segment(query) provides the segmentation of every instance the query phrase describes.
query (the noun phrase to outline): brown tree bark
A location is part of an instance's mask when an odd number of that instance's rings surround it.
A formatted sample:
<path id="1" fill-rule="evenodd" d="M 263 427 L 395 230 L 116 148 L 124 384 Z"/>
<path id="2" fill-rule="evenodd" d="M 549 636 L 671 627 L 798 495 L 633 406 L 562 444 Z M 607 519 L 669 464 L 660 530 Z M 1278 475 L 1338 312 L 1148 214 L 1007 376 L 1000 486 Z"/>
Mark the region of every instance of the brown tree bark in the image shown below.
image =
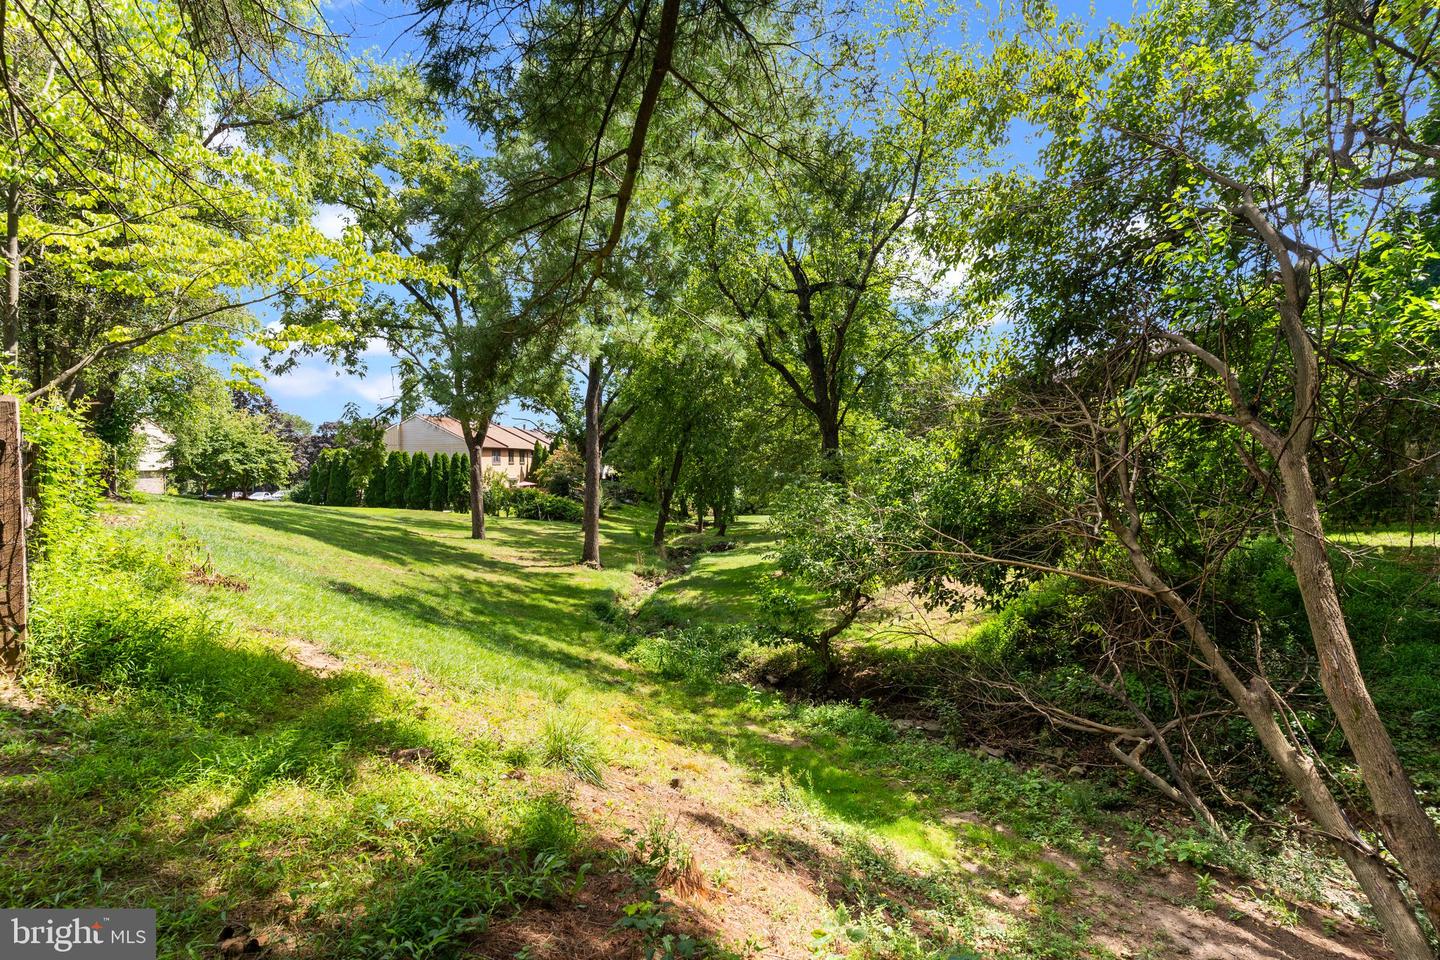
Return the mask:
<path id="1" fill-rule="evenodd" d="M 1278 502 L 1291 534 L 1291 561 L 1315 646 L 1320 680 L 1364 781 L 1386 845 L 1398 863 L 1433 925 L 1440 929 L 1440 832 L 1423 808 L 1367 689 L 1346 623 L 1331 569 L 1309 458 L 1318 421 L 1321 380 L 1320 362 L 1305 320 L 1312 291 L 1313 271 L 1321 253 L 1298 236 L 1285 234 L 1255 200 L 1255 187 L 1227 179 L 1201 166 L 1202 172 L 1226 188 L 1238 191 L 1241 198 L 1231 209 L 1267 247 L 1277 266 L 1275 308 L 1293 374 L 1293 399 L 1290 418 L 1283 432 L 1260 419 L 1229 363 L 1176 332 L 1161 334 L 1174 350 L 1197 358 L 1217 376 L 1230 404 L 1230 421 L 1252 435 L 1274 462 L 1279 481 Z M 1266 476 L 1266 490 L 1275 491 Z"/>
<path id="2" fill-rule="evenodd" d="M 20 200 L 20 184 L 12 181 L 7 189 L 6 224 L 6 262 L 7 290 L 3 321 L 3 352 L 13 359 L 19 356 L 21 265 L 19 242 Z"/>
<path id="3" fill-rule="evenodd" d="M 1258 675 L 1247 686 L 1235 672 L 1191 606 L 1157 571 L 1140 541 L 1141 518 L 1138 509 L 1129 501 L 1127 471 L 1122 464 L 1118 471 L 1101 462 L 1096 452 L 1097 501 L 1103 517 L 1124 548 L 1141 584 L 1170 610 L 1213 673 L 1253 727 L 1263 747 L 1299 795 L 1309 815 L 1332 842 L 1349 867 L 1372 906 L 1393 951 L 1399 960 L 1433 960 L 1434 954 L 1407 898 L 1389 871 L 1382 856 L 1351 823 L 1312 758 L 1290 737 L 1275 718 L 1280 706 L 1272 688 Z M 1119 517 L 1104 492 L 1103 477 L 1114 477 L 1125 503 L 1126 518 Z"/>
<path id="4" fill-rule="evenodd" d="M 585 467 L 582 523 L 583 527 L 582 563 L 597 569 L 601 567 L 599 527 L 600 523 L 602 470 L 601 399 L 604 373 L 603 360 L 598 355 L 590 360 L 584 407 L 585 432 L 584 437 L 584 463 Z"/>
<path id="5" fill-rule="evenodd" d="M 1290 564 L 1296 576 L 1318 658 L 1320 681 L 1366 784 L 1385 844 L 1400 865 L 1431 922 L 1440 927 L 1440 835 L 1420 801 L 1367 688 L 1347 626 L 1334 579 L 1313 484 L 1305 459 L 1286 453 L 1280 463 L 1282 507 L 1292 533 Z"/>
<path id="6" fill-rule="evenodd" d="M 673 498 L 683 466 L 684 459 L 688 449 L 689 435 L 688 429 L 678 442 L 668 476 L 662 478 L 661 488 L 659 492 L 656 524 L 652 540 L 653 545 L 663 556 L 665 548 L 665 536 Z"/>
<path id="7" fill-rule="evenodd" d="M 493 410 L 483 419 L 481 432 L 477 437 L 474 425 L 468 416 L 459 417 L 463 436 L 469 456 L 470 472 L 470 501 L 471 539 L 484 540 L 486 528 L 484 506 L 485 496 L 483 466 L 481 456 L 482 452 L 484 432 L 493 416 Z"/>

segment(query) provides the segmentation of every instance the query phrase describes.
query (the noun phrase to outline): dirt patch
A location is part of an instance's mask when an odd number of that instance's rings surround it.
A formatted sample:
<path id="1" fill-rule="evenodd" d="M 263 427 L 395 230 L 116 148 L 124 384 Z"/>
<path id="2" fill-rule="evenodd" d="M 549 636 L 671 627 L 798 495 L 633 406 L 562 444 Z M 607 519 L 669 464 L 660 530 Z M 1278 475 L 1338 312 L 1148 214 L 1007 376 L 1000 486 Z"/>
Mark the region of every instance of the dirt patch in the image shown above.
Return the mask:
<path id="1" fill-rule="evenodd" d="M 249 591 L 249 584 L 241 578 L 216 572 L 211 561 L 207 559 L 203 564 L 194 564 L 185 576 L 186 582 L 210 588 L 221 588 L 238 593 L 243 593 Z"/>
<path id="2" fill-rule="evenodd" d="M 776 805 L 743 795 L 744 772 L 716 758 L 696 759 L 673 769 L 610 772 L 604 785 L 568 784 L 573 807 L 596 835 L 610 863 L 634 856 L 642 837 L 660 830 L 684 851 L 680 867 L 661 871 L 658 886 L 667 921 L 664 931 L 708 938 L 752 956 L 806 960 L 813 956 L 813 931 L 830 921 L 835 904 L 852 904 L 853 867 L 822 828 Z M 1077 879 L 1068 909 L 1086 916 L 1090 941 L 1118 957 L 1186 958 L 1190 960 L 1364 960 L 1390 957 L 1377 936 L 1336 913 L 1305 905 L 1284 904 L 1239 881 L 1217 877 L 1209 902 L 1202 905 L 1193 871 L 1138 874 L 1118 843 L 1099 866 L 1086 870 L 1068 857 L 1044 857 Z M 640 960 L 647 947 L 634 931 L 615 929 L 627 906 L 647 895 L 624 868 L 592 876 L 575 900 L 533 908 L 495 924 L 475 945 L 475 957 L 510 958 L 523 949 L 533 958 Z M 971 889 L 999 927 L 1031 918 L 1036 906 L 984 866 L 961 858 L 953 867 L 976 878 Z M 867 882 L 923 932 L 920 912 L 931 906 L 914 889 L 892 890 Z"/>
<path id="3" fill-rule="evenodd" d="M 636 930 L 616 930 L 615 922 L 635 896 L 630 879 L 617 871 L 589 878 L 573 900 L 536 907 L 494 924 L 472 944 L 468 954 L 486 960 L 511 960 L 518 955 L 540 960 L 606 960 L 641 956 L 641 936 Z"/>
<path id="4" fill-rule="evenodd" d="M 308 671 L 322 677 L 330 677 L 340 672 L 344 667 L 344 662 L 339 658 L 327 652 L 319 646 L 303 638 L 293 637 L 285 639 L 285 654 L 294 662 Z"/>
<path id="5" fill-rule="evenodd" d="M 1085 892 L 1077 898 L 1093 921 L 1089 933 L 1094 942 L 1124 958 L 1150 950 L 1153 956 L 1194 960 L 1382 960 L 1393 956 L 1376 934 L 1335 913 L 1307 905 L 1283 904 L 1276 898 L 1274 907 L 1258 901 L 1254 887 L 1218 877 L 1208 905 L 1199 905 L 1194 873 L 1174 868 L 1162 874 L 1148 873 L 1127 884 L 1115 878 L 1126 876 L 1127 865 L 1122 854 L 1111 854 L 1100 869 L 1085 873 Z M 1275 906 L 1284 906 L 1286 915 L 1277 916 Z"/>
<path id="6" fill-rule="evenodd" d="M 0 708 L 6 709 L 27 718 L 43 708 L 43 702 L 29 695 L 24 688 L 5 672 L 0 670 Z"/>
<path id="7" fill-rule="evenodd" d="M 651 770 L 648 776 L 612 769 L 603 786 L 571 784 L 573 806 L 604 847 L 632 857 L 646 835 L 663 834 L 673 846 L 674 857 L 660 872 L 657 883 L 667 921 L 664 932 L 703 937 L 769 957 L 810 958 L 812 931 L 829 919 L 831 911 L 823 880 L 807 859 L 834 853 L 827 841 L 769 807 L 734 804 L 734 784 L 744 781 L 743 772 L 720 763 L 721 770 Z M 536 908 L 496 924 L 476 946 L 476 956 L 507 958 L 526 947 L 531 957 L 642 958 L 643 943 L 633 930 L 615 930 L 625 908 L 648 894 L 622 869 L 592 879 L 573 904 Z"/>

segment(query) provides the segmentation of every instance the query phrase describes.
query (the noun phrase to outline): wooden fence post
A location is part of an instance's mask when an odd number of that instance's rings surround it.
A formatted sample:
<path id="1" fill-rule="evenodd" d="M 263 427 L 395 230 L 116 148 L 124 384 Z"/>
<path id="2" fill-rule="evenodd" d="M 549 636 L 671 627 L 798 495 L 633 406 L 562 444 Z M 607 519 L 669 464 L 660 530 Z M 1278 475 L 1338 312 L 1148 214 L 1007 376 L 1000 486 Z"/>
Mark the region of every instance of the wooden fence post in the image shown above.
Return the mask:
<path id="1" fill-rule="evenodd" d="M 18 663 L 26 637 L 28 605 L 28 589 L 26 563 L 26 522 L 23 491 L 23 470 L 19 410 L 19 401 L 14 397 L 0 397 L 0 669 L 13 670 Z"/>

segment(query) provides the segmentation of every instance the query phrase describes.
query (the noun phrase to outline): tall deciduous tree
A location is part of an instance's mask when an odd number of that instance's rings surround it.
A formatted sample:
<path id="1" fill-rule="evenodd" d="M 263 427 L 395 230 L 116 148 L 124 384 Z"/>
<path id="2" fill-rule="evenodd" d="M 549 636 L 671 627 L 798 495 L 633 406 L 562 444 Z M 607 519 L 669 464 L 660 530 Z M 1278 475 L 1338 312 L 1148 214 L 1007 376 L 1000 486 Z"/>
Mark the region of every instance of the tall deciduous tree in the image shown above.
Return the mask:
<path id="1" fill-rule="evenodd" d="M 313 66 L 300 94 L 290 95 L 251 60 L 215 35 L 207 3 L 50 0 L 0 7 L 4 40 L 0 50 L 0 167 L 5 170 L 7 283 L 2 339 L 36 393 L 56 390 L 73 399 L 104 385 L 116 362 L 141 350 L 239 350 L 238 333 L 259 330 L 243 307 L 280 296 L 334 304 L 352 302 L 379 264 L 354 243 L 326 238 L 310 224 L 312 178 L 270 142 L 306 136 L 323 105 L 363 95 L 354 68 L 317 43 L 305 51 Z M 269 27 L 249 37 L 265 61 L 293 63 L 304 27 L 282 25 L 286 17 L 277 4 Z"/>
<path id="2" fill-rule="evenodd" d="M 1413 295 L 1424 256 L 1373 257 L 1382 220 L 1403 226 L 1418 207 L 1409 189 L 1436 178 L 1439 152 L 1427 139 L 1437 78 L 1423 51 L 1437 24 L 1434 10 L 1331 5 L 1322 14 L 1290 3 L 1255 9 L 1181 1 L 1163 4 L 1105 40 L 1083 41 L 1075 27 L 1039 17 L 1048 39 L 1036 46 L 1027 84 L 996 89 L 992 102 L 1049 131 L 1038 179 L 1013 172 L 973 198 L 969 255 L 977 283 L 990 285 L 1027 338 L 1041 402 L 1027 408 L 1056 431 L 1075 436 L 1094 474 L 1085 512 L 1099 520 L 1094 536 L 1131 565 L 1128 589 L 1170 618 L 1254 728 L 1262 745 L 1357 876 L 1399 956 L 1428 959 L 1431 949 L 1383 855 L 1351 822 L 1308 744 L 1292 730 L 1261 663 L 1245 668 L 1225 654 L 1211 633 L 1202 584 L 1244 531 L 1257 522 L 1283 530 L 1315 649 L 1315 667 L 1365 786 L 1380 836 L 1432 920 L 1440 919 L 1440 836 L 1419 799 L 1365 684 L 1332 572 L 1320 489 L 1312 474 L 1336 391 L 1348 391 L 1359 377 L 1385 377 L 1402 351 L 1347 356 L 1334 348 L 1378 329 L 1405 329 L 1418 346 L 1430 337 Z M 1194 500 L 1181 497 L 1175 431 L 1190 431 L 1222 467 Z M 1183 534 L 1205 545 L 1200 553 L 1173 553 L 1172 541 Z M 971 550 L 971 558 L 1019 562 L 1016 553 Z M 1401 249 L 1429 249 L 1423 232 L 1411 229 Z M 1204 557 L 1202 569 L 1183 569 L 1185 556 Z"/>

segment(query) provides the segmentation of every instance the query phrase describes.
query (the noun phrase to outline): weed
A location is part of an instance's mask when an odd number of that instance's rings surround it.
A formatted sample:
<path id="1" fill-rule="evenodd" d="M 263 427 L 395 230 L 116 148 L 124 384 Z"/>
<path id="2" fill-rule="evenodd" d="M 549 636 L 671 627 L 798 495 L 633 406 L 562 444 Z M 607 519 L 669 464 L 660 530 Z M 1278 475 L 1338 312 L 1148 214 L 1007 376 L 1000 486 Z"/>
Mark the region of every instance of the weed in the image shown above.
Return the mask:
<path id="1" fill-rule="evenodd" d="M 1218 888 L 1218 882 L 1208 873 L 1202 872 L 1196 875 L 1196 891 L 1193 903 L 1196 908 L 1206 912 L 1214 910 L 1217 905 L 1216 893 Z"/>
<path id="2" fill-rule="evenodd" d="M 636 866 L 634 878 L 640 885 L 654 888 L 670 887 L 682 895 L 690 893 L 704 886 L 704 878 L 689 846 L 683 842 L 674 828 L 664 817 L 658 815 L 651 819 L 643 832 L 627 831 L 626 835 L 634 841 L 633 860 Z"/>
<path id="3" fill-rule="evenodd" d="M 570 711 L 552 710 L 545 718 L 536 748 L 537 757 L 544 765 L 568 771 L 579 779 L 592 784 L 602 783 L 604 763 L 603 753 L 593 728 L 583 716 Z"/>

